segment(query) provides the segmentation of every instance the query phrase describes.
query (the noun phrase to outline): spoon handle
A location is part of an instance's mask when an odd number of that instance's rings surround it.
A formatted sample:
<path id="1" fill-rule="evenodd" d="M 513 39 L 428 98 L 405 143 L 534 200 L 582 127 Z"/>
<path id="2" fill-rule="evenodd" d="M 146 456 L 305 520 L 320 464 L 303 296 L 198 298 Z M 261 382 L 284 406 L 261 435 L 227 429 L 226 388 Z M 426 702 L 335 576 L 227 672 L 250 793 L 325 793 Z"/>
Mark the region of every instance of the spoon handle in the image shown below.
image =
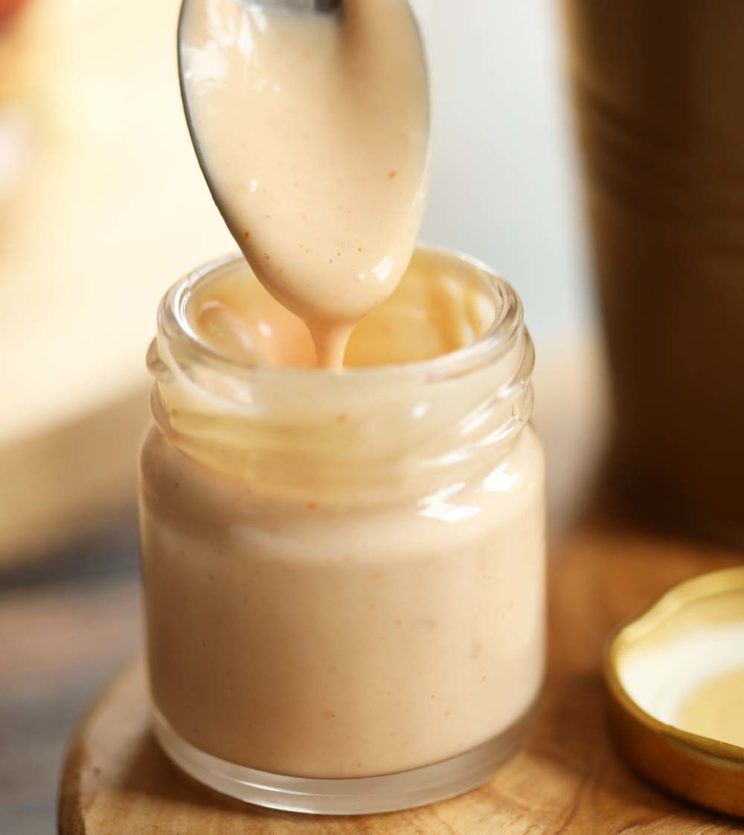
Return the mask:
<path id="1" fill-rule="evenodd" d="M 320 12 L 327 12 L 334 11 L 340 4 L 340 0 L 249 0 L 249 2 L 255 3 L 262 5 L 274 6 L 290 10 Z"/>

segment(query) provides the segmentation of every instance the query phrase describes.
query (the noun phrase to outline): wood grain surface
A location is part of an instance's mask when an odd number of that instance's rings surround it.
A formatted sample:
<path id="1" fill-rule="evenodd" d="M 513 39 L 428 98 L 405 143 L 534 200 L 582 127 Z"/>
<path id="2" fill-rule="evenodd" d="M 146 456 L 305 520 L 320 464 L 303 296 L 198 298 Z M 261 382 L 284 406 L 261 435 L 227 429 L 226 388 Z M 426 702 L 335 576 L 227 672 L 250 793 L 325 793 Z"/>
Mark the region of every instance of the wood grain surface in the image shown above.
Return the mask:
<path id="1" fill-rule="evenodd" d="M 646 532 L 615 513 L 605 510 L 587 515 L 551 558 L 550 664 L 547 685 L 531 739 L 522 752 L 481 789 L 454 800 L 410 812 L 353 818 L 310 817 L 266 811 L 226 800 L 192 782 L 169 763 L 159 751 L 149 731 L 143 671 L 139 663 L 127 669 L 108 687 L 88 716 L 71 747 L 63 775 L 60 808 L 60 835 L 211 835 L 317 833 L 332 835 L 409 835 L 457 833 L 464 835 L 537 835 L 541 833 L 663 833 L 691 835 L 740 831 L 736 823 L 680 803 L 637 780 L 614 754 L 605 732 L 602 681 L 598 670 L 603 646 L 611 630 L 671 585 L 699 573 L 739 562 L 741 554 L 675 541 Z"/>

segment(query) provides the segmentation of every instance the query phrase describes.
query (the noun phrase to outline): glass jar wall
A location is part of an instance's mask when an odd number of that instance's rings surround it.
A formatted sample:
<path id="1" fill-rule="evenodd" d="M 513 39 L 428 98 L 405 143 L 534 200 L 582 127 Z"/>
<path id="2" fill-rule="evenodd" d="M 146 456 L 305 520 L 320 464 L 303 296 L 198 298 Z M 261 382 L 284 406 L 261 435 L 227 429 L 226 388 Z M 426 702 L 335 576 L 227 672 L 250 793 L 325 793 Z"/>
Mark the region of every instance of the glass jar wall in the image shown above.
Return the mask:
<path id="1" fill-rule="evenodd" d="M 257 344 L 271 329 L 292 331 L 239 258 L 209 265 L 173 288 L 161 306 L 158 337 L 148 357 L 156 379 L 153 395 L 154 425 L 144 442 L 141 464 L 141 532 L 150 678 L 156 734 L 168 754 L 186 771 L 219 791 L 267 806 L 320 813 L 358 813 L 410 807 L 460 793 L 484 781 L 517 746 L 542 682 L 544 636 L 544 480 L 541 447 L 530 425 L 533 349 L 513 289 L 475 261 L 432 250 L 419 250 L 399 291 L 358 329 L 347 354 L 352 366 L 341 373 L 303 369 L 302 351 Z M 222 314 L 242 310 L 242 337 Z"/>

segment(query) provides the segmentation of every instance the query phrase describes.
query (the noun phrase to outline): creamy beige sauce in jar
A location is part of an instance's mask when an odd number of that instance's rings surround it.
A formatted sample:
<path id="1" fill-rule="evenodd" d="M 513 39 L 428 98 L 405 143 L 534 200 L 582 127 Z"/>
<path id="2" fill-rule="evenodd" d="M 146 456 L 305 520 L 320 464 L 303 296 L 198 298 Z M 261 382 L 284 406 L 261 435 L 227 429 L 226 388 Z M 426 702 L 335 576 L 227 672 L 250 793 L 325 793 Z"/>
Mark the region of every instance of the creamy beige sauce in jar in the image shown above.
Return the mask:
<path id="1" fill-rule="evenodd" d="M 394 773 L 442 761 L 499 737 L 529 711 L 542 681 L 544 634 L 544 458 L 530 426 L 532 349 L 512 292 L 477 265 L 451 255 L 422 250 L 397 291 L 353 336 L 348 355 L 360 366 L 343 373 L 269 368 L 291 356 L 302 367 L 311 348 L 286 321 L 286 314 L 238 261 L 169 297 L 151 364 L 158 377 L 154 402 L 158 427 L 149 434 L 142 455 L 142 544 L 152 696 L 159 714 L 188 743 L 223 760 L 278 774 L 322 778 L 366 777 Z M 226 301 L 246 315 L 241 333 L 259 332 L 270 343 L 248 348 L 258 359 L 251 370 L 243 353 L 250 342 L 213 326 L 212 312 Z"/>

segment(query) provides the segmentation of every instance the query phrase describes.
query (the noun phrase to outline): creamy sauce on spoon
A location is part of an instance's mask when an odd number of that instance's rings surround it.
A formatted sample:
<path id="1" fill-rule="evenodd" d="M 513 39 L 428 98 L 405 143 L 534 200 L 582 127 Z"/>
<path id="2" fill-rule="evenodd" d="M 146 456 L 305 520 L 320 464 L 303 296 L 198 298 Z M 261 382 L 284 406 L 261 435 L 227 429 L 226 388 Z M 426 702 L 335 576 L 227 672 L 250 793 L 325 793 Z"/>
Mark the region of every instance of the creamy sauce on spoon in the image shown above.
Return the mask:
<path id="1" fill-rule="evenodd" d="M 428 87 L 425 60 L 417 24 L 406 0 L 344 0 L 342 15 L 290 12 L 237 0 L 188 0 L 183 9 L 180 37 L 184 96 L 200 159 L 215 199 L 232 233 L 262 284 L 280 303 L 300 317 L 311 331 L 319 366 L 341 367 L 348 339 L 355 324 L 393 293 L 413 253 L 423 213 L 428 155 Z"/>

